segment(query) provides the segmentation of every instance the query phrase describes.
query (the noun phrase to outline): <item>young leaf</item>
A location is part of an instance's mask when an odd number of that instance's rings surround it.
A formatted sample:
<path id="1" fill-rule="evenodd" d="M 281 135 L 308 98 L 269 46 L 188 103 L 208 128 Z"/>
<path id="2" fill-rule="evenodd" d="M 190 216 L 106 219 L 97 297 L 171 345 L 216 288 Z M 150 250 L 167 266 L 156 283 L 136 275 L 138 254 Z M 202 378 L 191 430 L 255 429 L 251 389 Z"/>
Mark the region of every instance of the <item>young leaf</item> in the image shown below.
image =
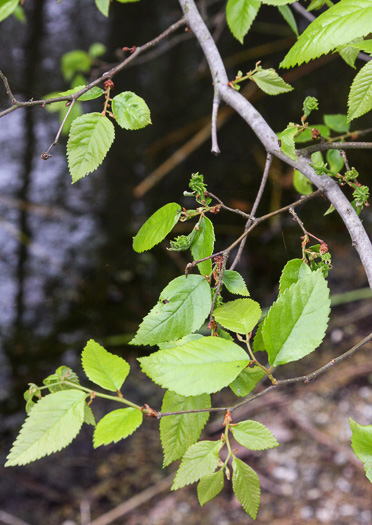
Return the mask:
<path id="1" fill-rule="evenodd" d="M 164 350 L 173 348 L 179 346 L 183 345 L 191 341 L 199 339 L 205 337 L 201 334 L 195 333 L 194 334 L 190 334 L 185 336 L 180 339 L 177 340 L 159 344 L 158 346 L 160 350 Z"/>
<path id="2" fill-rule="evenodd" d="M 97 112 L 82 115 L 73 121 L 70 131 L 67 147 L 68 164 L 73 183 L 77 181 L 96 169 L 103 161 L 114 140 L 115 132 L 112 122 L 106 117 Z"/>
<path id="3" fill-rule="evenodd" d="M 273 68 L 268 69 L 263 69 L 259 70 L 251 76 L 251 80 L 255 82 L 261 90 L 270 95 L 276 95 L 288 92 L 293 90 L 294 88 L 283 80 L 276 72 Z"/>
<path id="4" fill-rule="evenodd" d="M 279 134 L 279 139 L 281 144 L 280 147 L 283 153 L 293 160 L 297 160 L 297 155 L 295 149 L 295 142 L 294 138 L 298 132 L 298 128 L 293 125 L 289 125 L 284 131 Z"/>
<path id="5" fill-rule="evenodd" d="M 297 23 L 294 16 L 292 11 L 288 5 L 278 5 L 278 9 L 281 14 L 290 27 L 296 35 L 298 38 L 299 34 L 297 24 Z"/>
<path id="6" fill-rule="evenodd" d="M 253 368 L 245 368 L 229 386 L 236 396 L 243 397 L 248 395 L 255 387 L 260 380 L 266 375 L 264 371 L 257 366 Z"/>
<path id="7" fill-rule="evenodd" d="M 257 324 L 262 314 L 260 306 L 257 302 L 251 299 L 236 299 L 238 300 L 231 301 L 215 309 L 213 315 L 216 321 L 229 330 L 241 334 L 248 334 Z"/>
<path id="8" fill-rule="evenodd" d="M 135 93 L 128 91 L 121 93 L 113 98 L 112 105 L 112 110 L 118 124 L 123 128 L 129 130 L 136 130 L 144 128 L 151 123 L 150 111 L 145 101 Z"/>
<path id="9" fill-rule="evenodd" d="M 61 69 L 64 77 L 67 82 L 71 81 L 76 73 L 85 73 L 89 72 L 92 64 L 92 59 L 86 51 L 80 50 L 74 50 L 64 54 L 61 60 Z"/>
<path id="10" fill-rule="evenodd" d="M 233 469 L 232 484 L 234 493 L 246 512 L 254 519 L 256 518 L 260 502 L 260 486 L 258 476 L 254 470 L 236 457 L 234 457 L 232 464 Z"/>
<path id="11" fill-rule="evenodd" d="M 309 127 L 308 127 L 303 131 L 296 136 L 295 137 L 295 143 L 313 142 L 314 141 L 312 133 L 314 128 L 315 129 L 319 132 L 321 137 L 327 138 L 330 137 L 331 132 L 329 128 L 323 124 L 315 124 Z"/>
<path id="12" fill-rule="evenodd" d="M 65 390 L 42 397 L 32 409 L 25 422 L 7 458 L 6 466 L 24 465 L 50 454 L 58 451 L 70 444 L 79 432 L 84 420 L 84 413 L 85 399 L 87 394 L 79 390 Z"/>
<path id="13" fill-rule="evenodd" d="M 95 3 L 100 12 L 106 17 L 108 17 L 110 4 L 110 0 L 95 0 Z"/>
<path id="14" fill-rule="evenodd" d="M 361 425 L 356 422 L 350 418 L 350 425 L 352 432 L 351 443 L 352 441 L 352 447 L 358 459 L 364 463 L 364 468 L 366 472 L 366 476 L 372 484 L 372 425 Z"/>
<path id="15" fill-rule="evenodd" d="M 364 40 L 352 43 L 350 46 L 358 50 L 358 51 L 362 51 L 368 53 L 368 54 L 372 54 L 372 39 L 368 39 L 370 40 Z"/>
<path id="16" fill-rule="evenodd" d="M 202 441 L 190 446 L 183 457 L 181 464 L 176 474 L 171 490 L 176 490 L 194 482 L 214 472 L 218 465 L 219 458 L 218 454 L 223 444 L 221 440 L 217 441 Z"/>
<path id="17" fill-rule="evenodd" d="M 311 271 L 308 265 L 301 259 L 293 259 L 288 262 L 283 269 L 280 279 L 279 284 L 279 295 L 281 294 L 288 288 L 299 280 L 311 274 Z"/>
<path id="18" fill-rule="evenodd" d="M 338 173 L 343 169 L 344 165 L 344 160 L 339 150 L 336 150 L 332 149 L 327 151 L 326 155 L 326 159 L 329 165 L 329 169 L 334 173 Z"/>
<path id="19" fill-rule="evenodd" d="M 292 3 L 297 0 L 262 0 L 260 1 L 264 4 L 275 6 L 283 6 L 287 4 L 292 4 Z"/>
<path id="20" fill-rule="evenodd" d="M 293 185 L 296 191 L 302 195 L 306 195 L 311 194 L 313 190 L 311 181 L 300 172 L 298 170 L 294 170 L 293 177 Z"/>
<path id="21" fill-rule="evenodd" d="M 170 350 L 162 350 L 145 357 L 139 358 L 142 370 L 156 383 L 181 395 L 188 396 L 197 396 L 204 393 L 215 393 L 231 383 L 244 367 L 248 366 L 249 358 L 245 351 L 238 345 L 222 338 L 209 336 Z"/>
<path id="22" fill-rule="evenodd" d="M 91 425 L 95 427 L 96 425 L 96 423 L 94 415 L 92 409 L 85 402 L 84 407 L 84 423 Z"/>
<path id="23" fill-rule="evenodd" d="M 106 53 L 107 49 L 105 45 L 99 42 L 95 42 L 90 45 L 90 46 L 88 50 L 88 55 L 94 58 L 96 58 L 100 57 Z"/>
<path id="24" fill-rule="evenodd" d="M 73 388 L 72 386 L 64 384 L 54 384 L 61 381 L 68 380 L 68 381 L 78 385 L 80 384 L 78 377 L 74 371 L 70 368 L 65 366 L 60 366 L 53 375 L 52 374 L 43 380 L 43 384 L 49 387 L 50 394 L 51 393 L 68 389 Z"/>
<path id="25" fill-rule="evenodd" d="M 372 109 L 372 61 L 369 61 L 358 73 L 355 77 L 351 86 L 348 101 L 348 113 L 347 118 L 348 122 L 363 115 Z M 372 7 L 371 9 L 371 17 L 372 15 Z"/>
<path id="26" fill-rule="evenodd" d="M 178 221 L 182 210 L 180 205 L 175 203 L 169 203 L 164 206 L 151 215 L 143 225 L 133 240 L 133 249 L 139 253 L 149 250 L 164 239 L 173 228 Z"/>
<path id="27" fill-rule="evenodd" d="M 202 326 L 211 308 L 211 296 L 209 284 L 204 277 L 197 275 L 189 275 L 188 277 L 181 276 L 171 281 L 164 289 L 161 293 L 158 302 L 144 319 L 140 326 L 136 335 L 130 344 L 145 345 L 153 345 L 169 341 L 176 340 L 197 330 Z"/>
<path id="28" fill-rule="evenodd" d="M 98 98 L 103 95 L 103 91 L 100 87 L 95 86 L 79 97 L 78 101 L 85 101 L 92 100 Z M 56 96 L 65 96 L 74 94 L 78 92 L 86 86 L 82 85 L 75 87 L 66 91 L 58 93 Z M 63 106 L 65 106 L 65 103 L 63 102 Z"/>
<path id="29" fill-rule="evenodd" d="M 0 22 L 2 21 L 11 15 L 16 9 L 18 5 L 20 0 L 0 0 Z"/>
<path id="30" fill-rule="evenodd" d="M 193 240 L 191 247 L 191 251 L 193 258 L 195 261 L 212 255 L 213 251 L 215 238 L 213 224 L 207 217 L 203 217 L 200 223 L 199 228 Z M 207 260 L 202 262 L 197 265 L 201 275 L 209 275 L 212 271 L 212 265 L 211 258 Z"/>
<path id="31" fill-rule="evenodd" d="M 134 408 L 126 408 L 124 409 L 118 409 L 111 412 L 104 416 L 98 423 L 95 429 L 93 437 L 93 444 L 94 448 L 111 443 L 115 443 L 131 435 L 142 423 L 143 419 L 143 415 L 141 411 Z"/>
<path id="32" fill-rule="evenodd" d="M 346 45 L 348 46 L 344 47 L 338 51 L 342 59 L 351 67 L 355 69 L 355 62 L 359 54 L 359 50 L 358 50 L 354 48 L 350 46 L 352 45 Z"/>
<path id="33" fill-rule="evenodd" d="M 262 332 L 263 327 L 266 317 L 264 317 L 259 324 L 257 328 L 256 334 L 255 334 L 253 342 L 253 351 L 256 352 L 261 351 L 265 351 L 265 344 L 263 339 Z"/>
<path id="34" fill-rule="evenodd" d="M 270 309 L 262 329 L 262 334 L 270 365 L 275 366 L 298 360 L 315 350 L 323 340 L 327 326 L 330 309 L 329 289 L 321 270 L 316 270 L 291 286 L 283 293 L 279 297 Z"/>
<path id="35" fill-rule="evenodd" d="M 296 43 L 290 50 L 279 67 L 291 67 L 316 58 L 350 42 L 357 37 L 362 37 L 368 35 L 371 31 L 372 5 L 370 0 L 343 0 L 338 3 L 327 10 L 314 20 L 300 36 Z"/>
<path id="36" fill-rule="evenodd" d="M 226 7 L 226 15 L 227 23 L 234 37 L 242 43 L 246 34 L 247 34 L 259 10 L 261 4 L 259 0 L 228 0 Z"/>
<path id="37" fill-rule="evenodd" d="M 250 450 L 264 450 L 277 447 L 279 444 L 270 430 L 264 425 L 256 421 L 251 420 L 247 420 L 230 427 L 234 437 L 239 444 Z"/>
<path id="38" fill-rule="evenodd" d="M 85 373 L 90 380 L 106 390 L 115 391 L 119 391 L 129 372 L 130 368 L 129 364 L 124 359 L 109 352 L 93 340 L 89 340 L 82 354 L 82 365 Z"/>
<path id="39" fill-rule="evenodd" d="M 350 127 L 350 123 L 347 122 L 347 118 L 346 115 L 342 114 L 328 114 L 323 116 L 323 119 L 326 126 L 338 133 L 346 133 L 349 131 Z"/>
<path id="40" fill-rule="evenodd" d="M 224 474 L 223 469 L 218 471 L 201 478 L 198 484 L 197 489 L 198 499 L 201 506 L 208 502 L 214 498 L 220 493 L 223 488 L 224 484 Z"/>
<path id="41" fill-rule="evenodd" d="M 160 435 L 164 456 L 164 467 L 176 460 L 181 458 L 188 448 L 193 444 L 197 442 L 203 429 L 209 418 L 209 412 L 199 412 L 163 417 L 160 421 Z M 164 397 L 161 410 L 163 412 L 169 412 L 211 408 L 211 403 L 210 397 L 207 393 L 199 396 L 181 396 L 171 391 L 167 391 Z"/>
<path id="42" fill-rule="evenodd" d="M 139 1 L 140 0 L 116 0 L 120 3 L 131 3 Z"/>
<path id="43" fill-rule="evenodd" d="M 250 295 L 243 278 L 238 272 L 231 270 L 225 270 L 223 276 L 222 280 L 228 291 L 231 293 L 248 297 Z"/>

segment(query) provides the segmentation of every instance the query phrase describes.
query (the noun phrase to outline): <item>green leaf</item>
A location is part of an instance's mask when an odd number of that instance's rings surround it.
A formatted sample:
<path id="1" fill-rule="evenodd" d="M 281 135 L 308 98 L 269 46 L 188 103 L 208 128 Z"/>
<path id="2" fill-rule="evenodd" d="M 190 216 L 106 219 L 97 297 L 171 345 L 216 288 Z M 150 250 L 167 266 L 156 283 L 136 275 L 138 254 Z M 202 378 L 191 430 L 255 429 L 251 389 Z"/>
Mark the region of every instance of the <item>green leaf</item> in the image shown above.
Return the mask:
<path id="1" fill-rule="evenodd" d="M 311 181 L 300 172 L 298 170 L 294 170 L 293 177 L 293 185 L 296 191 L 301 194 L 303 195 L 307 195 L 312 193 L 313 189 Z"/>
<path id="2" fill-rule="evenodd" d="M 111 443 L 115 443 L 122 439 L 124 439 L 133 433 L 142 423 L 143 419 L 143 415 L 141 411 L 134 408 L 127 408 L 123 409 L 118 409 L 111 412 L 106 415 L 98 422 L 93 435 L 93 444 L 94 448 Z"/>
<path id="3" fill-rule="evenodd" d="M 198 484 L 197 489 L 198 499 L 201 506 L 208 502 L 214 498 L 220 493 L 224 486 L 224 473 L 222 469 L 218 471 L 201 478 Z"/>
<path id="4" fill-rule="evenodd" d="M 124 359 L 109 352 L 93 340 L 89 340 L 82 354 L 82 365 L 85 373 L 90 380 L 100 386 L 100 387 L 110 391 L 118 391 L 122 386 L 130 370 L 130 366 Z"/>
<path id="5" fill-rule="evenodd" d="M 260 486 L 258 476 L 254 470 L 236 457 L 234 457 L 232 464 L 233 469 L 232 482 L 233 491 L 246 512 L 254 519 L 256 518 L 260 503 Z"/>
<path id="6" fill-rule="evenodd" d="M 203 338 L 203 335 L 198 333 L 194 333 L 196 334 L 190 334 L 185 336 L 180 339 L 173 341 L 162 343 L 158 345 L 159 349 L 162 350 L 170 349 L 175 347 L 183 345 L 188 342 L 202 338 Z"/>
<path id="7" fill-rule="evenodd" d="M 74 371 L 70 367 L 62 366 L 57 369 L 55 373 L 49 376 L 42 381 L 44 385 L 48 386 L 50 393 L 54 393 L 60 391 L 73 388 L 72 386 L 64 384 L 54 384 L 61 381 L 67 380 L 77 385 L 81 384 L 80 383 L 78 377 Z"/>
<path id="8" fill-rule="evenodd" d="M 160 419 L 160 435 L 164 456 L 164 467 L 176 460 L 180 459 L 189 447 L 198 441 L 201 433 L 209 418 L 209 412 L 199 412 L 179 415 L 167 416 Z M 164 397 L 161 410 L 163 412 L 169 412 L 189 410 L 206 409 L 211 407 L 211 402 L 209 394 L 203 394 L 199 396 L 181 396 L 171 391 L 167 391 Z"/>
<path id="9" fill-rule="evenodd" d="M 222 280 L 228 291 L 231 293 L 244 296 L 248 296 L 250 295 L 243 278 L 238 272 L 231 270 L 225 270 L 223 276 Z"/>
<path id="10" fill-rule="evenodd" d="M 140 0 L 116 0 L 120 3 L 130 3 L 137 2 Z"/>
<path id="11" fill-rule="evenodd" d="M 368 35 L 371 31 L 372 5 L 370 0 L 343 0 L 333 6 L 316 18 L 300 36 L 296 43 L 290 50 L 279 67 L 291 67 L 316 58 L 352 41 L 356 38 Z"/>
<path id="12" fill-rule="evenodd" d="M 218 465 L 219 458 L 218 454 L 223 444 L 221 440 L 217 441 L 202 441 L 190 446 L 183 457 L 181 464 L 176 474 L 171 490 L 176 490 L 194 482 L 214 472 Z"/>
<path id="13" fill-rule="evenodd" d="M 355 69 L 355 62 L 359 54 L 359 51 L 351 46 L 352 45 L 348 45 L 339 50 L 339 54 L 344 61 L 350 66 Z"/>
<path id="14" fill-rule="evenodd" d="M 110 4 L 110 0 L 95 0 L 95 3 L 100 12 L 106 17 L 108 17 Z"/>
<path id="15" fill-rule="evenodd" d="M 176 340 L 197 330 L 202 326 L 211 308 L 211 296 L 209 284 L 204 277 L 197 275 L 189 275 L 188 277 L 181 276 L 171 281 L 162 291 L 158 302 L 144 319 L 139 328 L 135 337 L 129 344 L 146 345 L 153 345 L 169 341 Z"/>
<path id="16" fill-rule="evenodd" d="M 64 125 L 62 129 L 62 135 L 66 136 L 68 134 L 73 121 L 82 115 L 82 106 L 78 100 L 71 109 L 65 121 Z M 63 106 L 60 111 L 59 114 L 59 119 L 60 123 L 62 123 L 65 117 L 68 110 L 64 103 Z"/>
<path id="17" fill-rule="evenodd" d="M 92 409 L 85 402 L 84 409 L 84 423 L 85 423 L 89 425 L 96 426 L 96 423 L 94 415 Z"/>
<path id="18" fill-rule="evenodd" d="M 96 42 L 90 45 L 88 52 L 89 56 L 94 57 L 92 58 L 97 58 L 105 54 L 107 50 L 106 46 L 103 44 L 99 42 Z"/>
<path id="19" fill-rule="evenodd" d="M 372 484 L 372 425 L 361 425 L 356 422 L 350 418 L 350 425 L 352 432 L 351 440 L 353 449 L 358 459 L 364 463 L 364 468 L 366 472 L 366 476 Z"/>
<path id="20" fill-rule="evenodd" d="M 344 160 L 339 150 L 336 150 L 332 149 L 327 151 L 326 156 L 327 161 L 329 165 L 329 169 L 334 173 L 338 173 L 343 169 L 344 165 Z"/>
<path id="21" fill-rule="evenodd" d="M 62 56 L 61 63 L 61 68 L 64 78 L 68 82 L 73 78 L 76 73 L 85 73 L 89 72 L 92 64 L 92 58 L 88 54 L 88 53 L 82 50 L 73 50 L 73 51 L 66 53 Z"/>
<path id="22" fill-rule="evenodd" d="M 281 294 L 288 288 L 299 280 L 311 274 L 311 271 L 308 265 L 301 259 L 293 259 L 288 262 L 283 269 L 280 279 L 279 286 L 279 295 Z"/>
<path id="23" fill-rule="evenodd" d="M 350 121 L 363 115 L 372 109 L 372 59 L 361 69 L 355 77 L 351 86 L 348 99 L 348 113 L 347 120 Z M 372 17 L 372 10 L 371 15 Z"/>
<path id="24" fill-rule="evenodd" d="M 41 399 L 41 393 L 40 389 L 37 385 L 33 383 L 29 383 L 29 387 L 24 394 L 24 398 L 26 402 L 26 404 L 25 408 L 27 415 L 35 405 L 37 400 Z M 36 397 L 36 401 L 34 401 L 35 396 Z"/>
<path id="25" fill-rule="evenodd" d="M 0 0 L 0 22 L 7 18 L 8 17 L 14 12 L 17 7 L 19 3 L 19 0 Z"/>
<path id="26" fill-rule="evenodd" d="M 352 43 L 350 46 L 358 50 L 358 51 L 362 51 L 368 53 L 368 54 L 372 54 L 372 39 L 368 39 L 370 40 L 364 40 Z"/>
<path id="27" fill-rule="evenodd" d="M 260 368 L 256 366 L 257 367 L 251 368 L 249 367 L 245 368 L 229 386 L 236 396 L 243 397 L 247 396 L 255 387 L 260 380 L 266 375 L 264 371 Z"/>
<path id="28" fill-rule="evenodd" d="M 297 0 L 261 0 L 261 3 L 273 6 L 283 6 L 287 4 L 291 4 Z"/>
<path id="29" fill-rule="evenodd" d="M 123 128 L 129 130 L 137 130 L 145 127 L 151 123 L 150 111 L 145 101 L 135 93 L 128 91 L 121 93 L 113 98 L 112 105 L 112 110 L 118 124 Z"/>
<path id="30" fill-rule="evenodd" d="M 156 383 L 181 395 L 188 396 L 195 396 L 205 393 L 214 393 L 229 385 L 248 364 L 249 360 L 248 356 L 244 350 L 236 344 L 222 338 L 209 336 L 186 344 L 174 349 L 158 351 L 146 357 L 139 358 L 142 370 Z"/>
<path id="31" fill-rule="evenodd" d="M 261 4 L 260 0 L 228 0 L 226 7 L 226 15 L 227 23 L 234 37 L 242 43 L 246 34 L 247 34 L 259 10 Z"/>
<path id="32" fill-rule="evenodd" d="M 323 340 L 327 326 L 330 309 L 329 290 L 321 270 L 317 270 L 296 282 L 282 293 L 270 309 L 263 326 L 262 334 L 270 365 L 275 366 L 298 360 L 315 350 Z"/>
<path id="33" fill-rule="evenodd" d="M 312 136 L 312 130 L 315 129 L 319 131 L 321 136 L 325 138 L 329 137 L 331 133 L 329 128 L 326 126 L 322 124 L 318 124 L 316 125 L 312 125 L 307 128 L 298 135 L 295 138 L 295 143 L 313 142 L 314 140 Z"/>
<path id="34" fill-rule="evenodd" d="M 253 420 L 246 420 L 230 427 L 236 441 L 241 445 L 250 450 L 264 450 L 277 447 L 279 444 L 270 430 L 265 425 Z"/>
<path id="35" fill-rule="evenodd" d="M 265 351 L 265 345 L 262 334 L 262 330 L 266 317 L 264 317 L 259 324 L 257 328 L 256 334 L 255 334 L 253 342 L 253 351 L 256 352 L 261 351 Z"/>
<path id="36" fill-rule="evenodd" d="M 158 210 L 145 222 L 133 240 L 133 248 L 136 252 L 140 253 L 144 251 L 149 250 L 164 239 L 173 228 L 178 221 L 182 210 L 180 205 L 175 203 L 169 203 Z"/>
<path id="37" fill-rule="evenodd" d="M 15 18 L 17 20 L 23 24 L 26 24 L 27 21 L 24 8 L 21 5 L 17 5 L 17 6 L 13 12 L 12 14 Z"/>
<path id="38" fill-rule="evenodd" d="M 251 299 L 236 299 L 238 300 L 231 301 L 215 309 L 213 315 L 216 321 L 229 330 L 241 334 L 248 334 L 257 324 L 262 314 L 260 306 L 257 302 Z"/>
<path id="39" fill-rule="evenodd" d="M 92 100 L 98 98 L 104 94 L 102 93 L 104 93 L 102 89 L 96 86 L 95 86 L 78 98 L 79 102 L 84 101 Z M 56 96 L 65 96 L 74 94 L 78 92 L 87 86 L 81 85 L 63 92 L 58 93 Z M 64 101 L 62 104 L 65 105 Z"/>
<path id="40" fill-rule="evenodd" d="M 58 451 L 70 444 L 79 432 L 84 420 L 84 411 L 85 399 L 87 394 L 79 390 L 65 390 L 63 391 L 50 394 L 40 399 L 32 409 L 25 422 L 7 458 L 6 466 L 24 465 L 50 454 Z"/>
<path id="41" fill-rule="evenodd" d="M 279 11 L 285 20 L 296 35 L 298 38 L 299 34 L 297 24 L 297 23 L 291 9 L 290 9 L 288 5 L 279 5 L 278 8 Z"/>
<path id="42" fill-rule="evenodd" d="M 288 156 L 291 160 L 297 160 L 297 155 L 295 149 L 295 143 L 294 138 L 298 132 L 298 128 L 290 125 L 284 131 L 279 134 L 280 148 L 284 154 Z"/>
<path id="43" fill-rule="evenodd" d="M 82 115 L 73 121 L 71 127 L 67 144 L 67 149 L 68 163 L 73 183 L 77 181 L 96 169 L 103 161 L 114 140 L 115 131 L 112 122 L 106 117 L 97 112 Z"/>
<path id="44" fill-rule="evenodd" d="M 251 80 L 255 82 L 261 90 L 270 95 L 276 95 L 288 92 L 293 90 L 294 88 L 283 80 L 276 72 L 273 68 L 268 69 L 263 69 L 259 70 L 251 76 Z"/>
<path id="45" fill-rule="evenodd" d="M 338 133 L 346 133 L 350 130 L 350 125 L 347 121 L 347 119 L 346 115 L 342 114 L 328 114 L 323 116 L 323 119 L 326 126 L 335 131 Z"/>
<path id="46" fill-rule="evenodd" d="M 213 224 L 208 217 L 202 217 L 199 228 L 193 240 L 191 247 L 191 251 L 194 261 L 210 256 L 213 252 L 215 239 Z M 201 275 L 210 275 L 212 271 L 212 263 L 211 258 L 202 262 L 197 265 Z"/>

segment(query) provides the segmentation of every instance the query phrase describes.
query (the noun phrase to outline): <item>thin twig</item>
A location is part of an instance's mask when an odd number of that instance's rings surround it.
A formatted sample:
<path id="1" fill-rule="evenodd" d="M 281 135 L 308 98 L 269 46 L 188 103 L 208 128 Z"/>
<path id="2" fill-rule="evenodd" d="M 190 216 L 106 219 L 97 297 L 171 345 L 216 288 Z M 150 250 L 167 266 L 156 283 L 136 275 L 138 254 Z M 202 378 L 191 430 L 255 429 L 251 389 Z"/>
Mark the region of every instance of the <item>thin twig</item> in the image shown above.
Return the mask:
<path id="1" fill-rule="evenodd" d="M 3 74 L 1 70 L 0 71 L 0 78 L 1 78 L 3 82 L 7 93 L 9 97 L 12 102 L 12 104 L 18 104 L 18 102 L 12 92 L 10 88 L 9 83 L 7 77 Z"/>
<path id="2" fill-rule="evenodd" d="M 251 217 L 247 221 L 245 228 L 245 232 L 249 229 L 253 221 L 256 212 L 263 195 L 266 184 L 271 166 L 273 157 L 270 153 L 267 153 L 266 161 L 264 171 L 256 198 L 251 211 Z M 230 268 L 232 270 L 235 268 L 239 261 L 246 242 L 246 236 L 241 242 L 239 246 L 238 251 L 232 264 Z"/>
<path id="3" fill-rule="evenodd" d="M 52 147 L 56 146 L 58 143 L 62 130 L 76 100 L 73 100 L 69 106 L 68 110 L 65 115 L 56 135 L 54 142 L 50 145 L 46 152 L 41 153 L 41 157 L 43 160 L 47 160 L 53 156 L 49 154 L 49 152 Z"/>
<path id="4" fill-rule="evenodd" d="M 217 87 L 214 91 L 213 105 L 212 108 L 211 129 L 211 133 L 212 145 L 211 152 L 216 156 L 221 153 L 218 145 L 217 130 L 217 123 L 218 111 L 220 103 L 220 98 Z"/>
<path id="5" fill-rule="evenodd" d="M 227 263 L 229 254 L 225 253 L 223 256 L 223 260 L 218 277 L 218 282 L 215 288 L 215 293 L 212 302 L 210 313 L 210 322 L 214 321 L 213 320 L 213 314 L 217 298 L 220 292 L 223 281 L 223 275 L 226 268 Z"/>
<path id="6" fill-rule="evenodd" d="M 217 200 L 221 208 L 226 210 L 227 211 L 237 214 L 249 220 L 250 219 L 252 218 L 252 215 L 246 213 L 238 209 L 234 209 L 227 206 L 221 201 L 221 199 L 209 191 L 207 191 L 205 196 L 209 196 Z"/>
<path id="7" fill-rule="evenodd" d="M 372 149 L 372 142 L 333 142 L 329 143 L 321 143 L 297 150 L 297 153 L 301 155 L 310 156 L 312 153 L 320 151 L 326 151 L 332 149 L 340 150 L 351 149 Z"/>
<path id="8" fill-rule="evenodd" d="M 93 81 L 76 93 L 69 95 L 49 99 L 37 100 L 32 100 L 24 102 L 14 101 L 15 99 L 10 97 L 13 105 L 0 113 L 0 118 L 13 111 L 19 108 L 38 106 L 44 106 L 56 102 L 76 100 L 91 89 L 109 78 L 111 78 L 117 74 L 122 70 L 138 56 L 148 49 L 153 47 L 176 30 L 186 24 L 186 18 L 183 17 L 179 20 L 170 26 L 162 33 L 152 40 L 140 47 L 136 47 L 131 55 L 114 67 L 107 71 L 98 78 Z M 0 75 L 4 82 L 4 75 Z"/>
<path id="9" fill-rule="evenodd" d="M 350 357 L 359 349 L 372 340 L 372 331 L 370 334 L 350 349 L 339 356 L 333 359 L 326 364 L 310 374 L 282 380 L 278 380 L 275 385 L 271 385 L 262 391 L 245 399 L 238 404 L 228 407 L 220 407 L 182 411 L 168 412 L 158 412 L 156 418 L 160 419 L 163 417 L 188 413 L 207 412 L 214 412 L 231 411 L 235 410 L 239 407 L 267 394 L 276 388 L 295 383 L 301 383 L 308 384 L 327 371 L 332 367 Z"/>

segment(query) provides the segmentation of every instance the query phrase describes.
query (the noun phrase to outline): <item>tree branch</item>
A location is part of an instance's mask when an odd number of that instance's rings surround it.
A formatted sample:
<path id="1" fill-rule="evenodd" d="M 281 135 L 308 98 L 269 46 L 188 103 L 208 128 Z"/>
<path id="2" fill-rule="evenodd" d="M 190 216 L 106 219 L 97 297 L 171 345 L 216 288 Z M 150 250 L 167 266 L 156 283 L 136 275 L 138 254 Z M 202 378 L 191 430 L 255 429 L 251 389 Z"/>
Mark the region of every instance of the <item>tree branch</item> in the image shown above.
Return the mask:
<path id="1" fill-rule="evenodd" d="M 302 157 L 295 161 L 287 157 L 280 149 L 277 136 L 259 112 L 239 93 L 228 86 L 228 79 L 222 59 L 206 25 L 200 15 L 193 0 L 179 0 L 188 23 L 200 45 L 208 62 L 214 85 L 218 90 L 221 99 L 233 108 L 248 124 L 265 147 L 266 151 L 270 153 L 302 173 L 316 186 L 324 192 L 343 220 L 350 234 L 353 246 L 357 249 L 372 290 L 372 244 L 357 214 L 345 196 L 337 183 L 327 176 L 318 176 L 310 165 L 310 159 Z"/>
<path id="2" fill-rule="evenodd" d="M 313 153 L 319 151 L 326 151 L 332 149 L 342 150 L 351 149 L 372 149 L 372 142 L 333 142 L 329 143 L 321 143 L 297 150 L 297 154 L 302 155 L 309 156 Z"/>

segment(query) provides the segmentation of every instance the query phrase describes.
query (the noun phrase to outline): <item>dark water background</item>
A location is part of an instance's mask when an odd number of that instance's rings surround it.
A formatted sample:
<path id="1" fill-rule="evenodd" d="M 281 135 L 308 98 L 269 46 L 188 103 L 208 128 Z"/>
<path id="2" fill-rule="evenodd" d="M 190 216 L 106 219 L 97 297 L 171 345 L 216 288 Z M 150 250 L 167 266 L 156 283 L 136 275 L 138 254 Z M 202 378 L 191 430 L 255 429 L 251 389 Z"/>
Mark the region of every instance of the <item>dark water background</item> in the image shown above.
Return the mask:
<path id="1" fill-rule="evenodd" d="M 220 157 L 211 156 L 209 139 L 202 144 L 153 188 L 139 199 L 133 196 L 133 189 L 201 127 L 200 120 L 210 114 L 213 93 L 210 78 L 201 54 L 191 35 L 179 30 L 176 44 L 169 49 L 163 44 L 159 56 L 127 69 L 114 79 L 116 93 L 125 90 L 134 91 L 146 100 L 151 110 L 153 125 L 141 131 L 129 132 L 116 126 L 116 140 L 104 164 L 92 174 L 71 186 L 65 155 L 65 138 L 52 150 L 53 158 L 46 162 L 39 157 L 53 141 L 59 125 L 57 117 L 40 108 L 17 110 L 0 120 L 0 351 L 1 459 L 5 457 L 23 419 L 23 394 L 29 382 L 39 383 L 63 363 L 80 371 L 79 355 L 87 340 L 93 338 L 130 360 L 135 368 L 136 349 L 125 345 L 166 284 L 181 273 L 189 258 L 187 254 L 172 255 L 161 246 L 140 256 L 131 250 L 131 239 L 145 219 L 159 207 L 171 201 L 191 205 L 182 195 L 192 172 L 203 172 L 210 189 L 232 207 L 241 206 L 249 211 L 258 188 L 264 160 L 264 152 L 252 133 L 237 116 L 231 117 L 219 132 Z M 61 55 L 73 49 L 87 50 L 93 42 L 103 42 L 108 51 L 93 69 L 91 79 L 108 63 L 115 63 L 123 46 L 141 45 L 154 37 L 182 15 L 176 3 L 144 1 L 129 5 L 112 4 L 110 18 L 105 20 L 91 1 L 26 0 L 25 5 L 27 25 L 11 18 L 0 24 L 0 68 L 8 78 L 16 97 L 22 100 L 41 97 L 50 92 L 66 89 L 59 67 Z M 266 306 L 274 299 L 281 269 L 288 259 L 300 256 L 300 232 L 288 216 L 284 216 L 255 231 L 248 243 L 239 268 L 246 279 L 252 297 Z M 309 75 L 302 74 L 293 80 L 296 94 L 258 98 L 257 107 L 275 130 L 283 130 L 289 120 L 299 121 L 303 98 L 308 95 L 317 96 L 323 113 L 339 113 L 346 104 L 348 88 L 355 73 L 337 58 L 315 67 Z M 324 238 L 334 255 L 334 269 L 330 276 L 331 291 L 336 292 L 366 286 L 365 277 L 342 222 L 334 215 L 322 218 L 328 204 L 320 198 L 314 207 L 310 203 L 300 213 L 309 231 Z M 277 65 L 290 43 L 291 32 L 274 10 L 263 7 L 256 26 L 241 48 L 225 28 L 219 40 L 221 54 L 235 64 L 227 71 L 232 79 L 238 69 L 249 70 L 262 55 L 253 56 L 256 47 L 270 41 L 270 53 L 262 57 L 265 68 Z M 282 164 L 274 163 L 272 175 L 259 210 L 262 214 L 299 198 L 291 186 L 291 174 Z M 244 224 L 237 218 L 222 214 L 215 219 L 218 250 L 239 236 Z M 129 389 L 132 400 L 142 403 L 148 395 L 160 404 L 160 393 L 136 371 Z M 372 182 L 366 154 L 350 154 L 349 161 L 361 171 L 365 183 Z M 91 455 L 89 432 L 62 457 L 66 460 L 73 454 Z M 53 462 L 45 460 L 27 474 L 43 471 L 42 478 L 47 485 Z M 83 103 L 85 111 L 101 111 L 102 100 Z M 10 104 L 1 85 L 0 102 L 2 110 Z M 7 493 L 16 481 L 7 470 L 1 476 L 9 481 Z M 70 480 L 71 472 L 61 476 L 59 491 Z M 368 126 L 367 117 L 354 124 L 355 129 Z M 89 472 L 84 477 L 79 470 L 82 485 L 90 483 Z M 218 13 L 221 3 L 209 7 L 209 12 Z M 365 225 L 371 230 L 371 220 L 365 217 Z M 174 131 L 180 131 L 180 137 L 173 138 Z M 103 452 L 97 451 L 97 457 L 103 459 Z M 9 508 L 18 507 L 15 499 Z M 27 511 L 23 518 L 32 519 Z"/>

